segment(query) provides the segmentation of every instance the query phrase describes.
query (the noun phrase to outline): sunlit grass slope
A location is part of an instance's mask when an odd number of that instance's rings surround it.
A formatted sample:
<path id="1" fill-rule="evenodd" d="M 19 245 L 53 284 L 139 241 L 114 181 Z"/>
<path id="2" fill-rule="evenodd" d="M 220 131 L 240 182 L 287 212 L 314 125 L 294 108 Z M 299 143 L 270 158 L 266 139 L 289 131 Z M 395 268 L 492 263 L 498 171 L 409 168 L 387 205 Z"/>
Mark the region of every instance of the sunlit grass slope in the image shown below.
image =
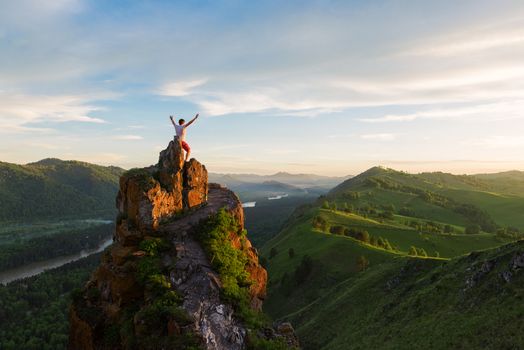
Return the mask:
<path id="1" fill-rule="evenodd" d="M 296 210 L 283 230 L 263 247 L 261 253 L 266 260 L 270 279 L 268 298 L 263 308 L 275 318 L 290 320 L 296 328 L 305 349 L 371 349 L 456 348 L 517 349 L 524 344 L 522 321 L 518 321 L 524 314 L 524 272 L 510 266 L 517 255 L 524 252 L 524 242 L 510 243 L 522 237 L 522 211 L 524 199 L 519 193 L 481 177 L 460 176 L 438 173 L 413 175 L 382 168 L 374 168 L 341 184 L 316 203 Z M 478 226 L 478 233 L 466 233 L 471 226 Z M 377 240 L 388 242 L 387 248 L 376 244 Z"/>

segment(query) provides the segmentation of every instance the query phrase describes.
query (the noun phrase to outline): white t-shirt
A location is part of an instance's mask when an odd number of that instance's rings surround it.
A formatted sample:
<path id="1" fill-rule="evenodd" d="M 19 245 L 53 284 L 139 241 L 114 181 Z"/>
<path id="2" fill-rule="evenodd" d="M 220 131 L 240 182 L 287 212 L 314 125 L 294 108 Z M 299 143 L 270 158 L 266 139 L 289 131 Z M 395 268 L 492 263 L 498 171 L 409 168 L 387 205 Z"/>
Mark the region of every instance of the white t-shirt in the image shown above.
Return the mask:
<path id="1" fill-rule="evenodd" d="M 185 141 L 186 131 L 186 125 L 180 125 L 174 124 L 175 130 L 176 130 L 176 134 L 181 142 L 184 141 Z"/>

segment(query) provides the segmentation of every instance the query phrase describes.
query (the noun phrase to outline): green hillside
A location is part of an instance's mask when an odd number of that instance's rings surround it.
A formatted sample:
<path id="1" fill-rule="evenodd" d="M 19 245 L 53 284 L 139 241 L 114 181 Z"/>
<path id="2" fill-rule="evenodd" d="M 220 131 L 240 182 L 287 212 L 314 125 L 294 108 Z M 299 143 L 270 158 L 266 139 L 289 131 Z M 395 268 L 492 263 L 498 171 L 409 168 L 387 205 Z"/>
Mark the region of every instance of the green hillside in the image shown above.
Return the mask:
<path id="1" fill-rule="evenodd" d="M 502 348 L 514 349 L 524 344 L 521 332 L 524 328 L 517 320 L 524 312 L 524 308 L 515 307 L 522 294 L 524 278 L 518 269 L 508 270 L 509 261 L 524 248 L 524 242 L 512 243 L 522 237 L 521 213 L 524 208 L 524 198 L 509 191 L 496 192 L 496 187 L 504 188 L 476 176 L 457 176 L 439 173 L 413 175 L 377 167 L 342 183 L 315 204 L 297 209 L 284 229 L 262 248 L 270 279 L 268 298 L 263 307 L 273 318 L 290 320 L 295 326 L 305 349 L 323 349 Z M 511 282 L 505 282 L 506 270 L 511 273 Z M 497 331 L 504 336 L 495 337 Z"/>
<path id="2" fill-rule="evenodd" d="M 73 216 L 77 218 L 95 214 L 113 213 L 115 196 L 118 189 L 118 181 L 123 169 L 115 167 L 107 167 L 76 161 L 63 161 L 56 159 L 46 159 L 39 162 L 23 165 L 0 162 L 0 221 L 29 220 Z"/>

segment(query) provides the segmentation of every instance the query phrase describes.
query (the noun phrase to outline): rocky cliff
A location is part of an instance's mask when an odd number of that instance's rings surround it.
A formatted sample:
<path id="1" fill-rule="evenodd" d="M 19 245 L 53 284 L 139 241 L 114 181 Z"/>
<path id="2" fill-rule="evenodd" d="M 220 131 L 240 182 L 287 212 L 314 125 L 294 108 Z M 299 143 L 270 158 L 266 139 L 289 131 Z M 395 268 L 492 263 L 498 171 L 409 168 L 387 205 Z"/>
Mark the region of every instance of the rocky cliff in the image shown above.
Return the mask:
<path id="1" fill-rule="evenodd" d="M 100 265 L 82 291 L 75 293 L 70 311 L 70 349 L 232 349 L 259 348 L 272 344 L 280 348 L 299 347 L 290 324 L 277 325 L 275 329 L 269 326 L 260 311 L 265 297 L 267 276 L 266 270 L 258 263 L 258 254 L 245 235 L 243 212 L 239 199 L 233 192 L 219 185 L 208 184 L 206 167 L 194 159 L 184 164 L 180 145 L 176 138 L 160 155 L 158 163 L 147 168 L 130 170 L 121 177 L 117 201 L 118 215 L 113 244 L 104 254 Z"/>

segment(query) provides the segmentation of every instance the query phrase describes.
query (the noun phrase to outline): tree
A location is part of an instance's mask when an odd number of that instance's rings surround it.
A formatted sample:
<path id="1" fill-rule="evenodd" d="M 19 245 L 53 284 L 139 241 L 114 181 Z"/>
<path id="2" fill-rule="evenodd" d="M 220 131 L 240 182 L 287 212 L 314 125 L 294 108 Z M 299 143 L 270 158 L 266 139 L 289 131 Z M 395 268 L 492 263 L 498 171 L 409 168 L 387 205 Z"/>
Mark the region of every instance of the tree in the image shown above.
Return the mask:
<path id="1" fill-rule="evenodd" d="M 326 200 L 325 200 L 322 205 L 322 208 L 325 209 L 329 209 L 330 207 L 329 202 Z"/>
<path id="2" fill-rule="evenodd" d="M 418 255 L 417 250 L 418 249 L 414 246 L 411 246 L 408 253 L 411 256 L 416 256 Z"/>
<path id="3" fill-rule="evenodd" d="M 337 206 L 336 202 L 333 202 L 331 205 L 331 210 L 335 211 L 337 210 Z"/>
<path id="4" fill-rule="evenodd" d="M 312 223 L 313 227 L 319 229 L 323 231 L 328 231 L 329 226 L 327 220 L 320 216 L 316 216 L 313 220 Z"/>
<path id="5" fill-rule="evenodd" d="M 382 213 L 381 214 L 382 217 L 386 219 L 389 219 L 390 220 L 394 218 L 393 212 L 391 210 L 387 210 Z"/>
<path id="6" fill-rule="evenodd" d="M 357 270 L 360 271 L 364 271 L 368 268 L 369 264 L 369 260 L 364 256 L 359 256 L 357 259 L 356 264 Z"/>
<path id="7" fill-rule="evenodd" d="M 384 241 L 384 249 L 389 250 L 394 250 L 390 243 L 386 238 Z"/>
<path id="8" fill-rule="evenodd" d="M 330 227 L 330 233 L 339 235 L 343 235 L 345 231 L 345 228 L 343 226 L 338 225 Z"/>
<path id="9" fill-rule="evenodd" d="M 293 248 L 289 248 L 288 253 L 289 257 L 292 258 L 295 256 L 295 252 Z"/>
<path id="10" fill-rule="evenodd" d="M 473 224 L 466 226 L 465 231 L 466 234 L 479 234 L 481 229 L 480 225 L 476 224 Z"/>
<path id="11" fill-rule="evenodd" d="M 369 243 L 370 239 L 370 235 L 369 234 L 366 230 L 362 231 L 358 231 L 355 238 L 356 238 L 361 241 L 367 243 Z"/>
<path id="12" fill-rule="evenodd" d="M 371 236 L 370 240 L 370 244 L 374 246 L 377 246 L 377 239 L 373 236 Z"/>
<path id="13" fill-rule="evenodd" d="M 314 266 L 313 260 L 309 255 L 305 255 L 302 259 L 300 264 L 297 267 L 294 274 L 297 285 L 298 285 L 304 282 L 308 277 L 312 271 L 313 269 L 313 264 Z"/>
<path id="14" fill-rule="evenodd" d="M 270 251 L 269 259 L 271 259 L 277 255 L 278 253 L 277 249 L 276 247 L 272 247 Z"/>
<path id="15" fill-rule="evenodd" d="M 426 252 L 423 248 L 419 248 L 417 251 L 418 256 L 425 257 L 427 257 L 428 256 Z"/>

